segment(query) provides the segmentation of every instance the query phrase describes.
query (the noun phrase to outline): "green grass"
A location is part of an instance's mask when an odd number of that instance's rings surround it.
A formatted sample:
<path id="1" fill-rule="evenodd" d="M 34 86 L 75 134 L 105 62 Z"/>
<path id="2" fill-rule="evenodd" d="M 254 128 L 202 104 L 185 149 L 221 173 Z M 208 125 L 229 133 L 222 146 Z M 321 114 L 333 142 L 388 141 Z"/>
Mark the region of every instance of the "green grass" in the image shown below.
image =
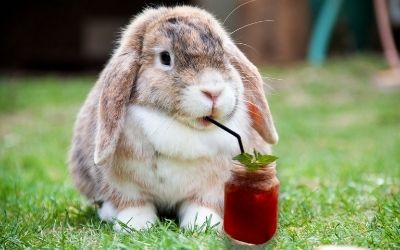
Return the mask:
<path id="1" fill-rule="evenodd" d="M 357 245 L 374 249 L 400 249 L 400 91 L 380 92 L 372 86 L 370 78 L 373 73 L 385 67 L 383 62 L 373 57 L 363 56 L 331 60 L 323 67 L 294 66 L 280 69 L 271 68 L 264 71 L 267 76 L 284 79 L 267 81 L 273 88 L 269 100 L 280 136 L 280 142 L 275 148 L 275 154 L 279 156 L 278 169 L 281 182 L 279 232 L 270 245 L 276 249 L 310 249 L 323 244 Z M 69 181 L 66 160 L 75 115 L 96 77 L 65 78 L 51 76 L 22 78 L 0 77 L 0 247 L 5 248 L 65 248 L 69 249 L 106 248 L 193 249 L 221 249 L 228 247 L 228 241 L 212 229 L 205 232 L 180 230 L 173 221 L 166 220 L 146 232 L 134 232 L 130 234 L 115 234 L 109 224 L 100 222 L 93 207 L 85 202 Z"/>

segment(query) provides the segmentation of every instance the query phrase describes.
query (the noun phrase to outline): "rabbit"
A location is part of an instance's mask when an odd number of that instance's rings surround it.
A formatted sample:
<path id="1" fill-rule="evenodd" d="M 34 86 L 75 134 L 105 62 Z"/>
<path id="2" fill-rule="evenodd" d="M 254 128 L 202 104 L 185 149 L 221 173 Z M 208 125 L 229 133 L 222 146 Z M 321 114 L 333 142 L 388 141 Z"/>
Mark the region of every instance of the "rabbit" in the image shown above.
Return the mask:
<path id="1" fill-rule="evenodd" d="M 76 119 L 69 157 L 69 167 L 72 180 L 79 191 L 85 195 L 89 201 L 100 205 L 97 212 L 101 220 L 112 222 L 116 231 L 122 231 L 127 227 L 138 230 L 147 229 L 158 220 L 158 214 L 168 211 L 175 212 L 181 228 L 191 228 L 202 225 L 206 222 L 220 229 L 223 222 L 224 184 L 230 177 L 233 156 L 240 153 L 237 141 L 234 137 L 205 120 L 208 115 L 240 134 L 245 148 L 268 153 L 278 137 L 263 89 L 263 81 L 257 69 L 236 46 L 227 33 L 212 15 L 197 7 L 180 6 L 148 8 L 134 18 L 122 33 L 118 46 L 90 92 Z"/>

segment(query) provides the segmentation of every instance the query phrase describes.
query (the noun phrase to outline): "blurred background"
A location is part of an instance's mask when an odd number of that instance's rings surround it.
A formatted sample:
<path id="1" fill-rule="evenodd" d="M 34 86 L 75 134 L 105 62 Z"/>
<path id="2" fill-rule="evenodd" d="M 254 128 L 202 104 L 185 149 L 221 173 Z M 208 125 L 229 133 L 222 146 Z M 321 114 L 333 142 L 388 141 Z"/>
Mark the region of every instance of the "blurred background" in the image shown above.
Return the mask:
<path id="1" fill-rule="evenodd" d="M 192 236 L 177 230 L 164 230 L 169 239 L 161 239 L 157 233 L 144 233 L 138 238 L 115 235 L 111 225 L 102 223 L 98 220 L 93 207 L 84 202 L 69 179 L 67 157 L 75 118 L 83 102 L 111 54 L 121 30 L 133 16 L 147 7 L 182 4 L 199 6 L 213 13 L 232 35 L 239 48 L 258 66 L 264 78 L 267 97 L 280 138 L 279 143 L 272 148 L 278 157 L 278 174 L 281 181 L 279 231 L 272 244 L 272 249 L 312 249 L 322 244 L 338 244 L 362 246 L 371 249 L 400 249 L 400 66 L 397 49 L 400 44 L 400 0 L 165 0 L 155 1 L 133 0 L 94 1 L 84 0 L 15 0 L 1 2 L 0 12 L 0 248 L 20 249 L 95 249 L 99 248 L 156 249 L 188 249 L 188 245 L 196 249 L 224 249 L 224 238 L 210 234 Z"/>
<path id="2" fill-rule="evenodd" d="M 130 18 L 146 7 L 165 5 L 187 4 L 199 6 L 213 13 L 224 25 L 233 35 L 239 46 L 256 65 L 288 65 L 306 60 L 309 52 L 317 47 L 311 48 L 313 32 L 322 15 L 333 17 L 324 24 L 327 35 L 324 55 L 351 55 L 365 51 L 379 53 L 381 51 L 373 7 L 372 0 L 337 1 L 328 13 L 323 10 L 328 1 L 320 0 L 260 0 L 256 1 L 242 0 L 178 0 L 149 1 L 139 0 L 117 0 L 111 1 L 99 0 L 95 2 L 86 0 L 40 0 L 36 1 L 16 0 L 2 3 L 0 31 L 0 70 L 5 73 L 33 71 L 55 71 L 72 72 L 94 70 L 100 70 L 110 55 L 121 28 L 129 22 Z M 391 19 L 396 45 L 400 42 L 399 18 L 400 8 L 391 7 Z M 241 4 L 245 4 L 232 13 L 230 12 Z M 250 26 L 245 26 L 255 22 L 260 22 Z"/>

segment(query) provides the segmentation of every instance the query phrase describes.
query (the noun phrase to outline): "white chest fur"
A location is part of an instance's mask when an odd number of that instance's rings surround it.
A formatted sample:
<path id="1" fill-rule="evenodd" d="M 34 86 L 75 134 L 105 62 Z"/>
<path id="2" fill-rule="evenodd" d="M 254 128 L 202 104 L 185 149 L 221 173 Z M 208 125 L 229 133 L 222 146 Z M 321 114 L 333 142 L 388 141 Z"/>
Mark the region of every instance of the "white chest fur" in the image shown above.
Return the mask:
<path id="1" fill-rule="evenodd" d="M 225 163 L 230 161 L 221 161 L 218 165 L 207 162 L 205 163 L 200 160 L 182 160 L 182 161 L 161 156 L 155 163 L 147 164 L 143 162 L 133 161 L 128 162 L 127 167 L 132 168 L 132 173 L 141 180 L 131 184 L 129 189 L 124 189 L 128 192 L 126 195 L 140 195 L 152 200 L 156 203 L 166 207 L 172 206 L 185 199 L 197 196 L 208 196 L 213 201 L 221 200 L 222 185 L 229 176 L 229 171 L 230 165 Z M 141 191 L 139 194 L 135 191 Z"/>
<path id="2" fill-rule="evenodd" d="M 156 203 L 161 203 L 168 206 L 187 198 L 200 193 L 210 199 L 220 199 L 222 190 L 217 191 L 212 189 L 221 189 L 225 180 L 229 177 L 230 161 L 231 157 L 239 152 L 238 144 L 235 138 L 218 128 L 201 131 L 190 128 L 161 112 L 146 107 L 136 106 L 130 106 L 123 133 L 129 144 L 140 151 L 145 151 L 142 158 L 129 160 L 123 164 L 130 174 L 134 175 L 140 185 L 127 183 L 120 189 L 124 194 L 133 198 L 138 195 L 145 194 L 153 198 Z M 226 125 L 242 134 L 247 130 L 248 123 L 245 115 L 238 112 Z M 156 153 L 158 157 L 146 159 L 146 155 L 150 156 Z"/>

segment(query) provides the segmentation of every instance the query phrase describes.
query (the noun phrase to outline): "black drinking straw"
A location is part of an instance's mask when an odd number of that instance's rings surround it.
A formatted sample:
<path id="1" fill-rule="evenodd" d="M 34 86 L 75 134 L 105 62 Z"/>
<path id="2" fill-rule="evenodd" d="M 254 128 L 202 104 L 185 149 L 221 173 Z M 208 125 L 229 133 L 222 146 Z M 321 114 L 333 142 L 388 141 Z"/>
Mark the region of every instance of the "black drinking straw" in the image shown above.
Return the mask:
<path id="1" fill-rule="evenodd" d="M 238 141 L 241 153 L 243 154 L 244 153 L 244 149 L 242 143 L 240 135 L 227 127 L 218 122 L 207 116 L 205 119 L 210 122 L 222 129 L 236 137 Z"/>

